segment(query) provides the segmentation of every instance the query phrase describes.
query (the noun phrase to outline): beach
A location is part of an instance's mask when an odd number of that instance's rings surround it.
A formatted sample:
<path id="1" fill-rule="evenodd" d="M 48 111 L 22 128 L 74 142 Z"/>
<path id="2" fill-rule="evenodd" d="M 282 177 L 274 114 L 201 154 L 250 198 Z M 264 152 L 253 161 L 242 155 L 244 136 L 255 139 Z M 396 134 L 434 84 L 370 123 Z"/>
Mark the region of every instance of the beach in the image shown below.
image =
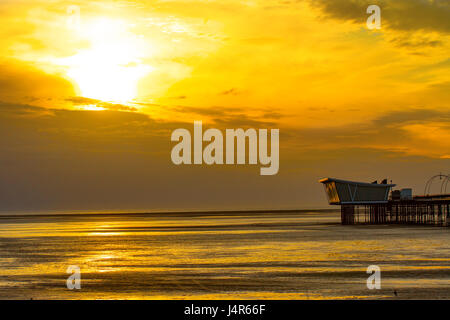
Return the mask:
<path id="1" fill-rule="evenodd" d="M 340 213 L 332 210 L 305 210 L 307 211 L 253 212 L 145 213 L 96 214 L 0 215 L 0 299 L 252 299 L 450 299 L 450 229 L 443 227 L 396 225 L 364 225 L 344 226 L 340 224 Z M 68 266 L 79 266 L 81 273 L 81 289 L 69 290 L 66 285 Z M 369 275 L 367 269 L 372 264 L 381 269 L 381 289 L 368 290 L 366 282 Z"/>

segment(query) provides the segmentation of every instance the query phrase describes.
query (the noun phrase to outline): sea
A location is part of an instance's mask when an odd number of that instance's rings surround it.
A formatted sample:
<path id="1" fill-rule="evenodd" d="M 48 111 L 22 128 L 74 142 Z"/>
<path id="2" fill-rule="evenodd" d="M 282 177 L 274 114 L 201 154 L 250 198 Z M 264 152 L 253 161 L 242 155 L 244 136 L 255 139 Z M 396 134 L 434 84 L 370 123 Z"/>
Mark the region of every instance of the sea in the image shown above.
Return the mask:
<path id="1" fill-rule="evenodd" d="M 450 299 L 450 227 L 407 225 L 340 225 L 340 212 L 329 210 L 302 210 L 296 211 L 123 213 L 109 213 L 0 215 L 0 299 L 211 299 L 218 300 L 241 299 Z M 80 288 L 73 287 L 76 280 Z"/>

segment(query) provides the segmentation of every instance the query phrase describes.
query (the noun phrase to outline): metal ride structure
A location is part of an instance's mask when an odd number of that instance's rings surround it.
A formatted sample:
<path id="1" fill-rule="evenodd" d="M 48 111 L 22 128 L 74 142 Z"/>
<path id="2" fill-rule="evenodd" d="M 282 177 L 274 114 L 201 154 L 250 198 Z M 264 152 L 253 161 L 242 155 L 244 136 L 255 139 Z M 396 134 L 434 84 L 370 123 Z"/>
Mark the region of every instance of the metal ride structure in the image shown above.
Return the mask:
<path id="1" fill-rule="evenodd" d="M 392 190 L 395 184 L 388 184 L 386 178 L 380 184 L 375 181 L 371 183 L 359 182 L 330 178 L 323 179 L 318 181 L 324 185 L 326 194 L 330 205 L 339 205 L 341 208 L 341 222 L 346 225 L 357 224 L 422 224 L 442 226 L 450 227 L 450 194 L 446 193 L 450 179 L 450 175 L 439 174 L 430 178 L 426 183 L 424 195 L 412 195 L 412 189 L 408 188 L 397 190 Z M 440 194 L 430 194 L 432 184 L 438 179 L 442 180 L 440 188 Z"/>
<path id="2" fill-rule="evenodd" d="M 439 180 L 442 180 L 440 190 L 440 194 L 446 194 L 447 190 L 447 187 L 450 180 L 450 173 L 449 175 L 445 175 L 441 173 L 440 174 L 432 176 L 427 182 L 425 186 L 424 193 L 424 195 L 430 195 L 431 188 L 433 184 L 434 181 L 439 178 Z"/>

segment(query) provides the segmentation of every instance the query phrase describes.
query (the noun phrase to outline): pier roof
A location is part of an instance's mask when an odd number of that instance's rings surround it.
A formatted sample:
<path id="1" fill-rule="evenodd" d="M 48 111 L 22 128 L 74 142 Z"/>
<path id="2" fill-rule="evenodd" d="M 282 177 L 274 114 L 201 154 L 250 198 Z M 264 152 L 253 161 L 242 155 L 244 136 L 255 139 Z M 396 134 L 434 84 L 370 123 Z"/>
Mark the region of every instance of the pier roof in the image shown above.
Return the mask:
<path id="1" fill-rule="evenodd" d="M 319 182 L 324 184 L 326 194 L 328 198 L 329 204 L 333 205 L 352 204 L 363 204 L 386 203 L 388 202 L 389 190 L 396 185 L 394 184 L 383 184 L 360 182 L 331 178 L 320 179 Z"/>
<path id="2" fill-rule="evenodd" d="M 324 183 L 333 182 L 345 183 L 362 185 L 373 186 L 383 186 L 381 187 L 388 186 L 393 187 L 397 185 L 395 184 L 379 184 L 363 182 L 359 182 L 347 180 L 338 179 L 334 178 L 326 178 L 319 180 L 320 183 Z"/>

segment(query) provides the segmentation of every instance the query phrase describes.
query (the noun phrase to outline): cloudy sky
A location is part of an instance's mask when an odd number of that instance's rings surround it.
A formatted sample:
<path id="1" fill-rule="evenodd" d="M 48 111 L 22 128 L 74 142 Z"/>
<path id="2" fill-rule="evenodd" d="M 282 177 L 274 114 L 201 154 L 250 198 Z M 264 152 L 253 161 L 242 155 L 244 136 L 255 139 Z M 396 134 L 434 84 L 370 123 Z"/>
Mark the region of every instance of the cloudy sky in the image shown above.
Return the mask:
<path id="1" fill-rule="evenodd" d="M 327 176 L 368 181 L 390 178 L 401 187 L 413 187 L 416 193 L 422 193 L 427 177 L 440 172 L 450 173 L 450 1 L 446 0 L 220 0 L 98 1 L 0 0 L 0 134 L 0 212 L 14 211 L 270 209 L 327 207 L 319 179 Z M 171 132 L 177 128 L 192 129 L 194 120 L 201 120 L 208 128 L 280 128 L 280 170 L 276 176 L 259 176 L 259 166 L 174 166 L 170 160 Z M 366 9 L 371 3 L 381 6 L 381 30 L 368 30 Z"/>

